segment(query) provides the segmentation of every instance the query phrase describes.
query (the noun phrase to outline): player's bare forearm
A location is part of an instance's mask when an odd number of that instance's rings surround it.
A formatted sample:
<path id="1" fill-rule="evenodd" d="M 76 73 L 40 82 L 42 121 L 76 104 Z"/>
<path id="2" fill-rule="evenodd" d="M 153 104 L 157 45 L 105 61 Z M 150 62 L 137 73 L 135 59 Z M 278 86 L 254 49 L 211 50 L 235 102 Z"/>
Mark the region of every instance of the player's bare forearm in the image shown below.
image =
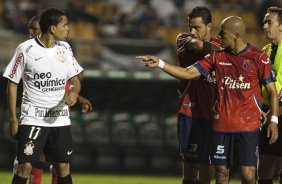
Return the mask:
<path id="1" fill-rule="evenodd" d="M 181 79 L 192 79 L 200 76 L 201 75 L 200 73 L 193 65 L 189 67 L 185 68 L 165 63 L 155 56 L 145 55 L 147 56 L 137 56 L 136 59 L 139 59 L 143 61 L 148 68 L 153 68 L 160 67 L 163 71 L 176 78 Z"/>
<path id="2" fill-rule="evenodd" d="M 17 84 L 11 81 L 9 81 L 8 83 L 7 92 L 8 96 L 8 100 L 9 116 L 10 120 L 15 120 L 17 119 L 16 114 L 16 108 L 17 92 Z"/>
<path id="3" fill-rule="evenodd" d="M 81 85 L 80 87 L 80 82 L 77 76 L 76 76 L 69 79 L 70 87 L 69 93 L 67 95 L 65 99 L 65 103 L 70 106 L 76 105 L 74 104 L 77 102 L 77 98 L 80 91 Z"/>
<path id="4" fill-rule="evenodd" d="M 218 46 L 210 42 L 204 42 L 202 51 L 207 54 L 211 52 L 213 52 L 221 50 L 222 49 Z"/>
<path id="5" fill-rule="evenodd" d="M 267 137 L 270 137 L 269 144 L 272 144 L 276 142 L 278 138 L 278 108 L 279 110 L 278 101 L 278 96 L 274 82 L 268 83 L 270 84 L 265 85 L 265 88 L 269 96 L 270 106 L 270 112 L 272 116 L 271 117 L 270 122 L 267 128 Z"/>
<path id="6" fill-rule="evenodd" d="M 186 68 L 178 67 L 180 66 L 171 65 L 166 63 L 162 69 L 164 71 L 174 77 L 180 79 L 185 79 L 187 80 L 196 78 L 200 76 L 201 75 L 199 71 L 192 65 Z"/>
<path id="7" fill-rule="evenodd" d="M 16 115 L 16 108 L 17 90 L 17 84 L 9 80 L 7 88 L 8 100 L 9 115 L 10 127 L 10 132 L 11 136 L 15 137 L 17 135 L 18 129 L 18 125 L 19 127 L 18 121 Z"/>
<path id="8" fill-rule="evenodd" d="M 278 115 L 279 107 L 278 96 L 275 85 L 272 81 L 271 83 L 270 83 L 266 85 L 265 84 L 265 88 L 268 94 L 269 98 L 270 105 L 270 109 L 271 115 L 279 116 Z"/>

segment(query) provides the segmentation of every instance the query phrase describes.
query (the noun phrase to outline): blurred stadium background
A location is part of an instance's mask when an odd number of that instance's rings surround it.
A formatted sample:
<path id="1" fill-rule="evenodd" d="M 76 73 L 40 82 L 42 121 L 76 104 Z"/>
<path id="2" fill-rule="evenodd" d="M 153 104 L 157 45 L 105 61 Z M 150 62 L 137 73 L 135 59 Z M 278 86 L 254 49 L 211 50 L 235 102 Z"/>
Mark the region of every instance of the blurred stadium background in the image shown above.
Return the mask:
<path id="1" fill-rule="evenodd" d="M 28 38 L 27 29 L 27 24 L 30 18 L 44 8 L 50 6 L 61 8 L 68 12 L 71 23 L 71 30 L 69 41 L 73 48 L 77 59 L 85 70 L 81 94 L 91 100 L 94 106 L 94 111 L 83 115 L 79 106 L 75 106 L 71 112 L 75 150 L 72 170 L 77 172 L 98 173 L 149 174 L 181 176 L 181 168 L 177 156 L 176 96 L 177 80 L 157 70 L 147 70 L 143 65 L 134 59 L 134 55 L 147 54 L 154 54 L 173 64 L 177 64 L 174 41 L 178 33 L 186 30 L 186 15 L 194 7 L 200 5 L 209 7 L 213 15 L 213 37 L 217 34 L 220 23 L 226 16 L 237 15 L 243 18 L 247 26 L 247 41 L 260 48 L 267 43 L 261 30 L 263 16 L 267 7 L 276 4 L 281 7 L 282 1 L 278 0 L 139 0 L 62 0 L 58 1 L 48 0 L 0 0 L 0 71 L 1 75 L 10 60 L 17 45 Z M 0 171 L 11 171 L 16 151 L 16 143 L 9 135 L 9 124 L 5 90 L 7 81 L 0 77 Z"/>

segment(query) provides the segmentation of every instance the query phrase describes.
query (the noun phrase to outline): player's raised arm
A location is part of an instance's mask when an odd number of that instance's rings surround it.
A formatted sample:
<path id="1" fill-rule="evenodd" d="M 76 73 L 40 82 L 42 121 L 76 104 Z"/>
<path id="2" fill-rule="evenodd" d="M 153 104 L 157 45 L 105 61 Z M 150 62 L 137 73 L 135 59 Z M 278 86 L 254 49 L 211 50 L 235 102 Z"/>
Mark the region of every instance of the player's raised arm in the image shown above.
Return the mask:
<path id="1" fill-rule="evenodd" d="M 136 56 L 136 59 L 139 59 L 143 61 L 148 68 L 153 68 L 158 67 L 162 69 L 163 71 L 176 78 L 183 79 L 192 79 L 200 76 L 201 74 L 193 65 L 186 68 L 176 66 L 166 63 L 159 58 L 155 56 L 146 55 L 144 56 Z"/>
<path id="2" fill-rule="evenodd" d="M 188 36 L 187 43 L 185 44 L 188 51 L 189 50 L 197 50 L 203 52 L 207 54 L 211 52 L 218 51 L 222 49 L 221 47 L 209 41 L 204 41 L 200 39 L 196 38 L 192 38 L 191 36 L 190 40 Z"/>
<path id="3" fill-rule="evenodd" d="M 210 53 L 211 52 L 218 51 L 222 49 L 219 45 L 212 41 L 205 41 L 198 38 L 195 38 L 187 33 L 180 33 L 177 38 L 177 42 L 178 52 L 184 52 L 185 50 L 196 51 L 200 51 L 206 54 Z"/>
<path id="4" fill-rule="evenodd" d="M 205 42 L 207 41 L 203 42 L 203 47 L 202 51 L 205 51 L 203 52 L 208 53 L 218 51 L 222 49 L 220 46 L 218 46 L 215 44 L 211 42 Z"/>

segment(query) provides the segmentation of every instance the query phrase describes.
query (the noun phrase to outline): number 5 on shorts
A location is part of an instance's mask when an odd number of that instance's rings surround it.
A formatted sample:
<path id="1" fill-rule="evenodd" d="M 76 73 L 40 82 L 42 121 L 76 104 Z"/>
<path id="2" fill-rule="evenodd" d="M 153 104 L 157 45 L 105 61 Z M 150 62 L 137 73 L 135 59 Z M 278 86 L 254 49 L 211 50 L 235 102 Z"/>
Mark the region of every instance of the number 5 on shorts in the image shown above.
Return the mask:
<path id="1" fill-rule="evenodd" d="M 218 145 L 217 148 L 216 154 L 223 154 L 224 152 L 224 146 L 222 145 Z"/>

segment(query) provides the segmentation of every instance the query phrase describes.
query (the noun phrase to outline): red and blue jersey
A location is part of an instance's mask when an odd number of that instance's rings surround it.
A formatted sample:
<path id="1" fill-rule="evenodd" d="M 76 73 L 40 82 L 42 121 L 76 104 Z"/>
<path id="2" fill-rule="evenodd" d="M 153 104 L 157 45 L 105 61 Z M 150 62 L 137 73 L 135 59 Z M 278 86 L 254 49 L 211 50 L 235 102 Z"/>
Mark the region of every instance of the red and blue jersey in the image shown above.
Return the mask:
<path id="1" fill-rule="evenodd" d="M 267 84 L 275 81 L 275 78 L 271 71 L 271 64 L 265 52 L 247 44 L 246 48 L 239 53 L 235 54 L 227 50 L 220 51 L 211 53 L 205 56 L 205 58 L 201 60 L 194 65 L 203 76 L 207 76 L 211 70 L 215 72 L 217 86 L 218 98 L 214 111 L 213 130 L 221 132 L 235 132 L 252 131 L 260 128 L 260 109 L 262 102 L 262 94 L 261 90 L 262 84 Z"/>
<path id="2" fill-rule="evenodd" d="M 208 78 L 202 78 L 190 80 L 180 80 L 178 90 L 178 109 L 179 113 L 182 113 L 186 115 L 204 119 L 208 120 L 212 120 L 212 110 L 216 96 L 216 89 L 214 72 L 210 72 Z M 194 64 L 198 61 L 204 58 L 206 54 L 205 52 L 194 50 L 189 50 L 185 49 L 185 45 L 187 42 L 188 33 L 183 32 L 179 34 L 176 41 L 177 45 L 177 51 L 179 63 L 180 67 L 187 67 Z M 214 44 L 218 46 L 220 45 L 219 40 L 212 38 L 211 41 Z"/>

